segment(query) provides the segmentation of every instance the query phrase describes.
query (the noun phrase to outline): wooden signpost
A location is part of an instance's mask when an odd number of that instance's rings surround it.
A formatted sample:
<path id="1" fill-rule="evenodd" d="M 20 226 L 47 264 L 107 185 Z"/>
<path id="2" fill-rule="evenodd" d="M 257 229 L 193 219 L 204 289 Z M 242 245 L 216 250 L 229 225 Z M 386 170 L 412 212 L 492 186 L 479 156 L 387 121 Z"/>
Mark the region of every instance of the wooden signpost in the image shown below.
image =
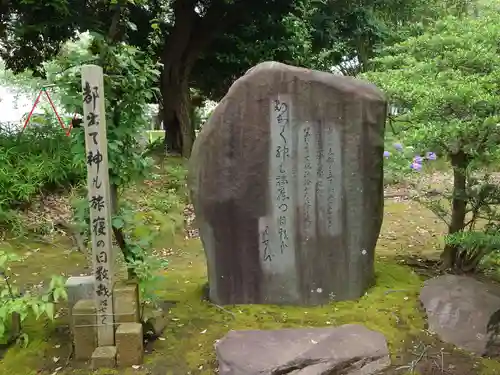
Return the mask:
<path id="1" fill-rule="evenodd" d="M 84 65 L 82 70 L 83 106 L 85 130 L 86 158 L 88 174 L 88 195 L 90 210 L 92 248 L 93 268 L 93 273 L 95 277 L 95 299 L 97 304 L 98 346 L 114 346 L 114 324 L 112 292 L 113 288 L 113 265 L 114 259 L 112 248 L 111 201 L 109 181 L 106 126 L 104 92 L 103 71 L 101 67 L 94 65 Z"/>

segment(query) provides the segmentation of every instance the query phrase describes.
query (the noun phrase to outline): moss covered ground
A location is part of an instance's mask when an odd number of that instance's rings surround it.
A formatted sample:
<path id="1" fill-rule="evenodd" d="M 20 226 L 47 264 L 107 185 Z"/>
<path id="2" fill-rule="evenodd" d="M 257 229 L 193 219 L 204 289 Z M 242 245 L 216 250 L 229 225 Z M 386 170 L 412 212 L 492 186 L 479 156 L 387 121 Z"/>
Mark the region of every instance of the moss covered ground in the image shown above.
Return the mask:
<path id="1" fill-rule="evenodd" d="M 169 260 L 163 283 L 157 292 L 161 299 L 169 302 L 169 323 L 162 337 L 149 346 L 143 367 L 117 370 L 100 370 L 97 374 L 179 375 L 184 374 L 214 374 L 216 369 L 214 342 L 232 329 L 272 329 L 288 327 L 321 326 L 333 326 L 349 323 L 359 323 L 383 333 L 388 341 L 394 365 L 387 373 L 400 374 L 410 373 L 413 368 L 421 375 L 438 373 L 500 375 L 500 366 L 497 361 L 475 358 L 443 344 L 425 329 L 425 321 L 417 297 L 425 277 L 405 264 L 404 260 L 410 255 L 418 257 L 433 257 L 438 255 L 443 227 L 431 213 L 415 202 L 387 200 L 383 227 L 377 250 L 376 285 L 357 301 L 339 302 L 317 307 L 239 306 L 218 307 L 203 299 L 203 287 L 206 282 L 205 258 L 199 239 L 187 235 L 184 229 L 185 209 L 185 171 L 180 161 L 174 159 L 158 167 L 158 177 L 125 193 L 128 200 L 153 216 L 161 228 L 162 236 L 156 243 L 155 252 Z M 65 306 L 61 305 L 55 322 L 29 320 L 24 328 L 30 339 L 27 349 L 16 346 L 4 350 L 0 368 L 0 374 L 20 375 L 51 374 L 73 375 L 90 373 L 86 364 L 74 364 L 69 358 L 71 353 Z M 35 287 L 48 280 L 52 274 L 77 275 L 88 273 L 84 255 L 71 250 L 71 243 L 67 238 L 59 237 L 51 245 L 32 242 L 28 239 L 2 242 L 0 246 L 24 256 L 23 261 L 12 266 L 13 278 L 19 285 Z M 443 365 L 443 372 L 437 371 L 434 363 Z"/>

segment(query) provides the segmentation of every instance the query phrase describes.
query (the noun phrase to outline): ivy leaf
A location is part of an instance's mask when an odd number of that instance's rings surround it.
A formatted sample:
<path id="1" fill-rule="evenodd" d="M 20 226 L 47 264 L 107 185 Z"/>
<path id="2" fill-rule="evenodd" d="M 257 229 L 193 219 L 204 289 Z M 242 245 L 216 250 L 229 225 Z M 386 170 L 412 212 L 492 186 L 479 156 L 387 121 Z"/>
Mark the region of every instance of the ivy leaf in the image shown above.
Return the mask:
<path id="1" fill-rule="evenodd" d="M 125 224 L 124 220 L 120 217 L 116 217 L 112 219 L 112 224 L 114 228 L 121 229 L 123 228 Z"/>
<path id="2" fill-rule="evenodd" d="M 55 310 L 55 305 L 52 303 L 48 303 L 45 307 L 45 312 L 48 317 L 52 320 L 54 320 Z"/>
<path id="3" fill-rule="evenodd" d="M 132 30 L 133 31 L 137 31 L 137 25 L 135 23 L 128 21 L 127 20 L 127 24 L 128 28 Z"/>
<path id="4" fill-rule="evenodd" d="M 37 319 L 39 319 L 39 318 L 43 312 L 43 306 L 42 308 L 38 302 L 39 301 L 35 301 L 32 305 L 33 312 L 34 312 Z"/>

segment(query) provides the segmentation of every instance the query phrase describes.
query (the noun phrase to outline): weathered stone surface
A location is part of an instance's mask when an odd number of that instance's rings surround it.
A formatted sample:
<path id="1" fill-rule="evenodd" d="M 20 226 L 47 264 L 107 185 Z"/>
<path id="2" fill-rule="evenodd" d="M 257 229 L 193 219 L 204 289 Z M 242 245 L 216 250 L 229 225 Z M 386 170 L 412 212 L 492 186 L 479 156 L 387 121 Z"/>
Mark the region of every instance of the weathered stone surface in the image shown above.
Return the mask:
<path id="1" fill-rule="evenodd" d="M 11 343 L 16 341 L 21 333 L 22 326 L 21 325 L 21 317 L 19 313 L 15 312 L 14 311 L 11 315 L 10 325 L 8 327 L 9 337 L 8 342 Z"/>
<path id="2" fill-rule="evenodd" d="M 110 369 L 116 367 L 116 358 L 117 350 L 115 346 L 104 346 L 102 347 L 97 347 L 94 351 L 92 355 L 92 360 L 91 364 L 94 371 L 100 368 L 108 368 Z"/>
<path id="3" fill-rule="evenodd" d="M 144 351 L 143 344 L 143 328 L 141 323 L 121 323 L 116 330 L 115 336 L 117 351 L 117 365 L 120 367 L 124 367 L 142 364 Z"/>
<path id="4" fill-rule="evenodd" d="M 73 332 L 75 359 L 80 360 L 89 360 L 97 346 L 97 309 L 95 300 L 80 300 L 74 305 L 72 317 L 73 321 Z"/>
<path id="5" fill-rule="evenodd" d="M 496 337 L 499 331 L 500 315 L 500 287 L 496 285 L 483 283 L 470 277 L 453 275 L 444 275 L 426 281 L 420 295 L 420 299 L 426 311 L 428 318 L 429 330 L 437 333 L 442 340 L 479 355 L 500 355 Z"/>
<path id="6" fill-rule="evenodd" d="M 115 323 L 139 322 L 139 313 L 140 309 L 138 287 L 137 283 L 133 282 L 126 282 L 120 281 L 115 284 L 113 291 L 113 300 Z"/>
<path id="7" fill-rule="evenodd" d="M 196 139 L 190 161 L 189 186 L 207 259 L 211 300 L 219 304 L 249 303 L 296 304 L 320 304 L 331 300 L 353 299 L 362 295 L 374 280 L 374 250 L 382 222 L 383 207 L 383 137 L 386 112 L 386 102 L 383 95 L 375 86 L 356 79 L 293 67 L 273 62 L 266 62 L 255 67 L 234 83 Z"/>
<path id="8" fill-rule="evenodd" d="M 273 375 L 282 374 L 309 375 L 332 374 L 342 369 L 342 375 L 368 375 L 377 373 L 390 365 L 390 359 L 387 344 L 383 335 L 359 325 L 345 325 L 338 327 L 294 329 L 287 329 L 272 331 L 231 331 L 215 345 L 219 366 L 219 375 Z"/>
<path id="9" fill-rule="evenodd" d="M 168 317 L 165 311 L 155 309 L 150 311 L 145 312 L 145 316 L 144 318 L 146 330 L 151 331 L 150 334 L 156 337 L 161 336 L 166 327 L 168 321 Z"/>
<path id="10" fill-rule="evenodd" d="M 68 303 L 69 315 L 70 321 L 72 321 L 71 316 L 72 310 L 75 304 L 80 300 L 86 300 L 94 298 L 95 280 L 94 276 L 73 276 L 68 278 L 65 285 L 68 296 Z"/>

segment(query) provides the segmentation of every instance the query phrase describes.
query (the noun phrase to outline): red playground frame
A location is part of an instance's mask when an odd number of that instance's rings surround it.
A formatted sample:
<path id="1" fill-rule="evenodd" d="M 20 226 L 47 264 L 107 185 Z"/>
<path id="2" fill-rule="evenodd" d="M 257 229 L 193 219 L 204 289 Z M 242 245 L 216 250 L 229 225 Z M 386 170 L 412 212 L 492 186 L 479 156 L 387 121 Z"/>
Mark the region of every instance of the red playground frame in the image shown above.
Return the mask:
<path id="1" fill-rule="evenodd" d="M 27 126 L 32 116 L 35 109 L 38 104 L 43 92 L 48 100 L 62 128 L 66 132 L 66 136 L 70 136 L 70 133 L 73 126 L 73 122 L 76 118 L 77 113 L 74 114 L 73 118 L 70 123 L 67 129 L 65 125 L 57 111 L 55 106 L 48 92 L 47 93 L 47 88 L 56 85 L 46 86 L 42 87 L 24 124 L 22 131 L 23 132 Z"/>

